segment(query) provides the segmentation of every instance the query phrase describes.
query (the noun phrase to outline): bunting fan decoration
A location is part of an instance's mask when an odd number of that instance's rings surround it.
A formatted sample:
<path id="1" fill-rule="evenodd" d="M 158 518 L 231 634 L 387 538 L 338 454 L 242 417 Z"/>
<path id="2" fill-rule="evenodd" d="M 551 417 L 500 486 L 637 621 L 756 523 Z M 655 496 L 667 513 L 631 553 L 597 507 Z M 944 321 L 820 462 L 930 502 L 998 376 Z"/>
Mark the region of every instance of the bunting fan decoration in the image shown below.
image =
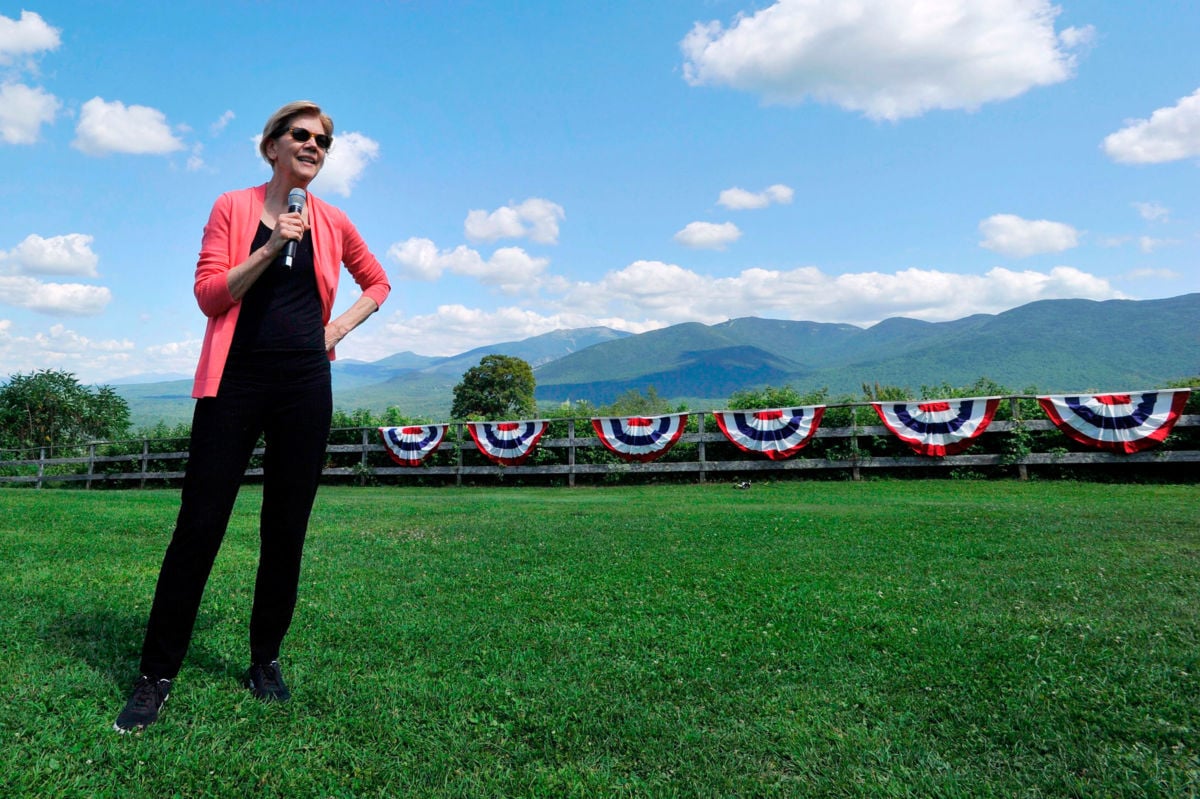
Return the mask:
<path id="1" fill-rule="evenodd" d="M 592 418 L 592 424 L 602 444 L 625 461 L 647 462 L 654 460 L 664 454 L 678 441 L 684 430 L 688 414 L 671 414 L 652 417 L 614 417 Z"/>
<path id="2" fill-rule="evenodd" d="M 537 443 L 548 427 L 549 422 L 545 420 L 527 421 L 481 422 L 467 422 L 468 431 L 481 453 L 495 464 L 507 466 L 516 466 L 522 464 L 532 453 Z"/>
<path id="3" fill-rule="evenodd" d="M 1000 397 L 985 397 L 912 402 L 871 403 L 886 427 L 918 454 L 937 457 L 957 454 L 968 448 L 976 437 L 982 434 L 991 422 L 1000 401 Z"/>
<path id="4" fill-rule="evenodd" d="M 717 424 L 728 440 L 743 451 L 763 455 L 772 460 L 786 459 L 807 445 L 815 433 L 821 421 L 826 406 L 808 406 L 799 408 L 744 411 L 713 411 Z"/>
<path id="5" fill-rule="evenodd" d="M 441 445 L 449 425 L 443 424 L 383 427 L 378 428 L 385 447 L 392 461 L 402 466 L 419 466 Z"/>
<path id="6" fill-rule="evenodd" d="M 1162 442 L 1170 433 L 1181 414 L 1190 394 L 1190 389 L 1176 389 L 1120 394 L 1038 396 L 1038 402 L 1056 426 L 1069 437 L 1084 445 L 1126 454 L 1132 454 L 1152 447 Z"/>

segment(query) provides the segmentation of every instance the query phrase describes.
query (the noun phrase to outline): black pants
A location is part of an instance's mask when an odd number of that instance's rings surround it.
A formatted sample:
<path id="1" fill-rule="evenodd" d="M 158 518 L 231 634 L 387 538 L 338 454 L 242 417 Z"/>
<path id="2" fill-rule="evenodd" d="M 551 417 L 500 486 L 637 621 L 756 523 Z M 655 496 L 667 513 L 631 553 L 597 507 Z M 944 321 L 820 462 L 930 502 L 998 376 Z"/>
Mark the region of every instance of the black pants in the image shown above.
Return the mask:
<path id="1" fill-rule="evenodd" d="M 142 674 L 174 679 L 186 654 L 204 589 L 229 521 L 245 469 L 260 433 L 264 436 L 263 493 L 260 521 L 260 556 L 250 624 L 250 659 L 255 664 L 278 659 L 281 643 L 291 623 L 296 602 L 304 538 L 324 462 L 332 412 L 329 361 L 323 351 L 234 358 L 226 366 L 217 397 L 199 399 L 195 407 L 189 456 L 175 530 L 161 567 L 142 652 Z"/>

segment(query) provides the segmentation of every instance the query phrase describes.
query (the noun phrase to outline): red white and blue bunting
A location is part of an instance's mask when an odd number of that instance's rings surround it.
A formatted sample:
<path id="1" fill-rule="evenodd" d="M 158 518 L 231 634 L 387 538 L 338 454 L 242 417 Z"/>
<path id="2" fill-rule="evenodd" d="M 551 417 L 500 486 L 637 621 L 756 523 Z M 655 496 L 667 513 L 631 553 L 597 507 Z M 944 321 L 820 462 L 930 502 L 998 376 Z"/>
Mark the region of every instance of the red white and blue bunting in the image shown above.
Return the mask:
<path id="1" fill-rule="evenodd" d="M 548 427 L 549 422 L 545 420 L 527 421 L 481 422 L 468 422 L 467 426 L 469 433 L 481 453 L 495 464 L 507 466 L 516 466 L 522 464 L 532 453 L 537 443 Z"/>
<path id="2" fill-rule="evenodd" d="M 652 417 L 614 417 L 592 418 L 592 425 L 603 445 L 619 457 L 628 461 L 649 462 L 665 454 L 679 439 L 686 425 L 688 414 L 672 414 Z"/>
<path id="3" fill-rule="evenodd" d="M 761 454 L 772 460 L 786 459 L 807 445 L 818 428 L 826 406 L 807 406 L 798 408 L 780 409 L 729 411 L 712 411 L 718 426 L 729 441 L 745 452 Z"/>
<path id="4" fill-rule="evenodd" d="M 1060 430 L 1075 441 L 1088 446 L 1127 454 L 1131 454 L 1156 446 L 1167 437 L 1178 420 L 1190 394 L 1190 389 L 1176 389 L 1119 394 L 1038 396 L 1038 403 Z"/>
<path id="5" fill-rule="evenodd" d="M 419 425 L 380 427 L 379 431 L 388 454 L 395 463 L 404 466 L 419 466 L 440 446 L 447 432 L 448 424 L 434 424 L 432 425 Z"/>
<path id="6" fill-rule="evenodd" d="M 968 448 L 976 437 L 982 434 L 991 422 L 1000 401 L 1000 397 L 985 397 L 914 402 L 871 403 L 873 407 L 887 428 L 918 454 L 937 457 L 957 454 Z"/>

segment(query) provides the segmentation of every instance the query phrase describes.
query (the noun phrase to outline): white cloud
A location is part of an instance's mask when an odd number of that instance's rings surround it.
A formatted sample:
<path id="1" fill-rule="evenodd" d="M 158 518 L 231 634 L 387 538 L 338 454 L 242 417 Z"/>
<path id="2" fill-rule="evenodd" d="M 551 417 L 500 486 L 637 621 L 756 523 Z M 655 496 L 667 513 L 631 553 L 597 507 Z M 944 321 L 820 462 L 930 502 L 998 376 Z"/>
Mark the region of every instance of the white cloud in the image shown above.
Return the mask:
<path id="1" fill-rule="evenodd" d="M 70 233 L 46 239 L 36 234 L 29 235 L 9 252 L 0 252 L 0 304 L 63 317 L 94 316 L 104 310 L 113 298 L 112 292 L 101 286 L 87 286 L 81 283 L 49 283 L 38 280 L 34 275 L 66 275 L 76 277 L 96 277 L 96 264 L 101 261 L 91 249 L 92 237 L 81 233 Z"/>
<path id="2" fill-rule="evenodd" d="M 510 206 L 501 208 L 489 214 L 486 210 L 470 210 L 464 223 L 464 231 L 467 238 L 473 241 L 492 241 L 502 238 L 518 238 L 525 235 L 526 229 L 516 209 Z"/>
<path id="3" fill-rule="evenodd" d="M 1161 268 L 1140 268 L 1132 270 L 1124 276 L 1128 279 L 1135 280 L 1141 282 L 1147 279 L 1162 280 L 1178 280 L 1183 276 L 1174 270 Z"/>
<path id="4" fill-rule="evenodd" d="M 405 350 L 428 355 L 452 355 L 480 346 L 525 338 L 556 330 L 603 326 L 636 334 L 683 322 L 715 323 L 742 316 L 868 325 L 896 315 L 932 321 L 948 321 L 979 313 L 998 313 L 1036 300 L 1072 298 L 1105 299 L 1127 298 L 1107 280 L 1066 265 L 1042 271 L 995 268 L 982 275 L 959 274 L 933 269 L 908 269 L 892 273 L 868 272 L 833 275 L 811 266 L 787 270 L 747 269 L 731 277 L 710 277 L 669 262 L 642 260 L 610 272 L 593 282 L 576 282 L 551 295 L 522 295 L 518 304 L 490 309 L 447 303 L 431 313 L 412 316 L 397 311 L 382 325 L 371 325 L 347 340 L 342 356 L 372 361 Z M 413 250 L 421 249 L 420 240 L 409 240 Z"/>
<path id="5" fill-rule="evenodd" d="M 1055 33 L 1054 20 L 1060 10 L 1048 0 L 940 0 L 936 2 L 903 3 L 892 0 L 859 0 L 855 2 L 827 2 L 823 0 L 779 0 L 765 9 L 739 15 L 727 29 L 719 22 L 697 23 L 680 44 L 685 57 L 684 78 L 692 85 L 723 85 L 759 94 L 770 103 L 798 103 L 810 98 L 867 114 L 868 118 L 894 120 L 919 115 L 933 109 L 974 109 L 987 102 L 1013 98 L 1035 87 L 1061 82 L 1072 76 L 1076 60 L 1069 50 L 1091 41 L 1091 26 Z"/>
<path id="6" fill-rule="evenodd" d="M 538 243 L 557 244 L 559 232 L 559 222 L 565 218 L 564 208 L 548 200 L 534 197 L 528 199 L 517 205 L 511 203 L 490 213 L 485 210 L 470 210 L 464 224 L 465 234 L 469 240 L 490 242 L 503 238 L 518 238 L 527 237 Z"/>
<path id="7" fill-rule="evenodd" d="M 445 270 L 445 263 L 449 256 L 445 253 L 440 253 L 435 243 L 430 239 L 414 237 L 392 245 L 387 252 L 387 256 L 402 266 L 402 276 L 413 280 L 432 281 L 437 280 Z M 467 250 L 464 245 L 459 250 Z"/>
<path id="8" fill-rule="evenodd" d="M 648 316 L 670 320 L 688 321 L 680 312 L 691 300 L 698 300 L 701 307 L 697 309 L 702 319 L 708 316 L 704 307 L 712 298 L 715 281 L 679 266 L 658 261 L 639 260 L 620 270 L 608 273 L 596 284 L 580 284 L 570 297 L 578 301 L 588 294 L 592 295 L 589 301 L 599 313 L 609 306 L 613 306 L 625 315 Z"/>
<path id="9" fill-rule="evenodd" d="M 1138 240 L 1138 244 L 1141 251 L 1148 254 L 1154 252 L 1163 247 L 1179 245 L 1179 240 L 1154 238 L 1147 236 L 1141 236 Z"/>
<path id="10" fill-rule="evenodd" d="M 1069 27 L 1061 31 L 1058 38 L 1067 49 L 1078 49 L 1086 47 L 1094 43 L 1096 36 L 1096 32 L 1094 26 L 1089 26 L 1080 27 Z"/>
<path id="11" fill-rule="evenodd" d="M 139 358 L 135 369 L 126 369 L 120 373 L 124 375 L 143 374 L 148 372 L 189 375 L 194 373 L 202 348 L 202 338 L 189 336 L 182 340 L 169 342 L 145 347 L 143 357 Z M 339 356 L 342 351 L 339 346 Z"/>
<path id="12" fill-rule="evenodd" d="M 379 143 L 358 132 L 350 132 L 335 137 L 333 146 L 328 153 L 324 165 L 312 185 L 318 194 L 327 191 L 347 197 L 350 196 L 353 186 L 361 177 L 368 163 L 378 158 L 380 149 Z"/>
<path id="13" fill-rule="evenodd" d="M 935 270 L 909 269 L 890 274 L 874 272 L 830 275 L 813 266 L 784 271 L 748 269 L 733 277 L 713 279 L 677 265 L 658 261 L 637 261 L 592 283 L 577 283 L 554 301 L 488 310 L 456 304 L 440 306 L 435 313 L 408 317 L 398 312 L 381 328 L 355 335 L 353 357 L 373 360 L 405 349 L 427 355 L 452 355 L 478 346 L 519 339 L 555 330 L 601 325 L 635 334 L 691 320 L 711 324 L 742 316 L 869 325 L 888 317 L 903 316 L 931 321 L 948 321 L 979 313 L 996 313 L 1036 300 L 1066 298 L 1112 299 L 1126 297 L 1104 279 L 1064 265 L 1045 271 L 994 269 L 983 275 L 964 275 Z"/>
<path id="14" fill-rule="evenodd" d="M 71 283 L 46 283 L 27 276 L 0 276 L 0 304 L 23 308 L 53 316 L 79 316 L 100 314 L 112 299 L 111 291 L 105 287 Z"/>
<path id="15" fill-rule="evenodd" d="M 1038 254 L 1060 252 L 1076 247 L 1078 243 L 1078 232 L 1071 225 L 1044 220 L 1027 220 L 1011 214 L 996 214 L 982 221 L 978 227 L 984 238 L 980 246 L 1007 256 L 1020 258 Z"/>
<path id="16" fill-rule="evenodd" d="M 138 105 L 125 106 L 121 101 L 106 102 L 98 96 L 83 104 L 76 131 L 77 136 L 72 145 L 88 155 L 101 156 L 113 153 L 136 154 L 165 154 L 183 149 L 185 144 L 171 132 L 164 114 L 156 109 Z"/>
<path id="17" fill-rule="evenodd" d="M 694 249 L 723 249 L 729 244 L 740 238 L 742 234 L 741 230 L 734 224 L 730 222 L 721 223 L 697 222 L 690 223 L 675 234 L 674 239 L 679 243 Z"/>
<path id="18" fill-rule="evenodd" d="M 44 282 L 33 276 L 49 275 L 95 277 L 98 257 L 91 249 L 93 236 L 75 233 L 47 238 L 31 234 L 10 251 L 0 251 L 0 304 L 57 316 L 82 316 L 100 314 L 112 299 L 109 288 L 75 283 L 58 283 Z"/>
<path id="19" fill-rule="evenodd" d="M 17 58 L 24 56 L 31 56 L 41 52 L 56 49 L 60 43 L 60 30 L 47 24 L 38 13 L 23 10 L 18 20 L 13 19 L 0 15 L 0 64 L 10 64 Z"/>
<path id="20" fill-rule="evenodd" d="M 32 233 L 8 253 L 0 252 L 0 265 L 5 265 L 7 271 L 30 275 L 67 275 L 85 277 L 97 277 L 98 256 L 90 249 L 94 238 L 90 235 L 76 233 L 44 238 Z"/>
<path id="21" fill-rule="evenodd" d="M 0 86 L 0 141 L 10 144 L 31 144 L 39 140 L 41 125 L 52 123 L 62 105 L 56 97 L 39 87 L 30 87 L 11 78 L 6 78 Z M 0 15 L 0 65 L 8 65 L 22 58 L 30 59 L 23 67 L 36 70 L 32 57 L 44 51 L 56 49 L 60 43 L 60 31 L 46 23 L 38 13 L 23 10 L 18 20 Z"/>
<path id="22" fill-rule="evenodd" d="M 40 369 L 52 368 L 72 372 L 84 383 L 104 380 L 106 375 L 125 367 L 130 361 L 135 346 L 132 341 L 112 339 L 104 340 L 91 339 L 60 324 L 53 325 L 47 331 L 26 335 L 16 334 L 11 320 L 0 320 L 0 363 L 4 364 L 4 375 L 33 372 Z"/>
<path id="23" fill-rule="evenodd" d="M 732 317 L 754 315 L 800 320 L 870 324 L 890 316 L 902 315 L 933 321 L 946 321 L 977 313 L 994 313 L 1040 299 L 1083 297 L 1097 300 L 1123 296 L 1104 279 L 1061 265 L 1046 272 L 993 269 L 984 275 L 965 275 L 934 270 L 908 269 L 892 274 L 872 272 L 829 275 L 814 266 L 785 271 L 750 268 L 731 278 L 709 278 L 673 264 L 641 260 L 620 271 L 610 273 L 596 284 L 578 284 L 567 297 L 565 307 L 587 308 L 594 316 L 617 311 L 626 318 L 655 318 L 667 323 L 698 321 L 711 324 Z"/>
<path id="24" fill-rule="evenodd" d="M 38 140 L 42 124 L 52 124 L 61 105 L 59 99 L 39 88 L 33 88 L 17 83 L 4 83 L 0 88 L 0 139 L 9 144 L 31 144 Z"/>
<path id="25" fill-rule="evenodd" d="M 1138 211 L 1140 216 L 1145 220 L 1155 222 L 1165 222 L 1169 220 L 1170 210 L 1164 206 L 1158 203 L 1144 202 L 1136 202 L 1132 204 Z"/>
<path id="26" fill-rule="evenodd" d="M 788 186 L 781 184 L 775 184 L 760 192 L 755 193 L 736 187 L 721 191 L 718 201 L 720 205 L 732 210 L 743 210 L 758 209 L 766 207 L 772 203 L 781 204 L 789 204 L 793 201 L 794 191 Z"/>
<path id="27" fill-rule="evenodd" d="M 618 317 L 592 316 L 573 309 L 553 309 L 543 312 L 512 306 L 487 310 L 455 304 L 437 306 L 435 312 L 409 317 L 397 311 L 382 324 L 361 329 L 339 346 L 339 356 L 367 360 L 376 360 L 401 351 L 410 351 L 433 356 L 455 355 L 480 346 L 528 338 L 557 330 L 601 326 L 636 334 L 663 327 L 665 323 L 657 321 L 632 322 Z"/>
<path id="28" fill-rule="evenodd" d="M 218 135 L 223 132 L 230 122 L 236 117 L 232 110 L 226 110 L 219 119 L 210 126 L 210 133 L 214 136 Z"/>
<path id="29" fill-rule="evenodd" d="M 435 313 L 408 318 L 397 312 L 385 325 L 385 340 L 399 344 L 398 350 L 410 350 L 432 355 L 452 355 L 486 344 L 523 339 L 557 330 L 591 325 L 591 321 L 582 315 L 569 313 L 545 315 L 530 310 L 510 306 L 491 310 L 471 309 L 459 304 L 446 304 L 438 307 Z M 436 330 L 436 340 L 431 350 L 428 332 Z M 480 331 L 486 331 L 487 340 L 481 340 Z"/>
<path id="30" fill-rule="evenodd" d="M 538 287 L 548 264 L 548 259 L 532 257 L 522 249 L 513 247 L 497 249 L 487 260 L 476 250 L 460 245 L 452 250 L 438 250 L 433 241 L 423 238 L 412 238 L 392 245 L 387 256 L 400 265 L 403 276 L 413 279 L 429 281 L 437 280 L 445 273 L 473 278 L 486 285 L 495 286 L 507 293 L 527 292 Z"/>
<path id="31" fill-rule="evenodd" d="M 1124 128 L 1106 137 L 1103 143 L 1103 149 L 1109 157 L 1118 162 L 1139 164 L 1162 163 L 1200 156 L 1200 89 L 1191 95 L 1182 99 L 1174 106 L 1155 110 L 1149 118 L 1129 121 Z"/>
<path id="32" fill-rule="evenodd" d="M 192 147 L 186 163 L 186 167 L 187 171 L 198 171 L 204 167 L 205 163 L 203 159 L 203 144 L 196 142 Z"/>

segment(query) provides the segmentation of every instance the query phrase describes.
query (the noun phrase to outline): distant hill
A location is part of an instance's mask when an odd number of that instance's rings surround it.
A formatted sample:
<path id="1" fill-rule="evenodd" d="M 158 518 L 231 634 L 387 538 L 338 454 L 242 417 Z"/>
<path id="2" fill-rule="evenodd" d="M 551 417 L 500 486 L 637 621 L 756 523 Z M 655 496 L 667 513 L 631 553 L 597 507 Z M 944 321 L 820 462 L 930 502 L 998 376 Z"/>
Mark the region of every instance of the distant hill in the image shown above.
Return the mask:
<path id="1" fill-rule="evenodd" d="M 169 425 L 191 420 L 195 400 L 191 399 L 192 379 L 182 379 L 154 383 L 142 383 L 118 385 L 113 386 L 114 390 L 129 403 L 131 420 L 135 428 L 152 426 L 161 421 Z"/>
<path id="2" fill-rule="evenodd" d="M 535 366 L 555 360 L 596 344 L 624 338 L 631 334 L 604 327 L 592 327 L 570 330 L 560 330 L 518 341 L 504 342 L 474 349 L 454 356 L 436 357 L 403 352 L 372 362 L 339 359 L 331 365 L 335 407 L 347 410 L 366 408 L 378 413 L 392 406 L 400 407 L 406 415 L 439 419 L 448 417 L 453 389 L 465 371 L 478 363 L 485 354 L 497 354 L 518 357 Z M 172 424 L 191 420 L 194 402 L 190 396 L 192 381 L 188 379 L 156 383 L 117 385 L 113 387 L 129 404 L 134 427 L 150 426 L 160 421 Z"/>
<path id="3" fill-rule="evenodd" d="M 1162 300 L 1128 301 L 1049 300 L 1032 303 L 995 315 L 976 315 L 940 324 L 895 317 L 865 329 L 853 326 L 745 318 L 710 326 L 684 324 L 609 343 L 554 361 L 536 370 L 538 401 L 555 402 L 584 399 L 603 405 L 626 390 L 654 385 L 660 396 L 725 399 L 729 386 L 744 388 L 790 385 L 802 390 L 826 388 L 835 396 L 859 393 L 864 382 L 919 388 L 923 385 L 967 385 L 985 376 L 1016 392 L 1029 388 L 1050 392 L 1152 388 L 1169 381 L 1200 374 L 1200 293 Z"/>
<path id="4" fill-rule="evenodd" d="M 976 315 L 940 324 L 893 317 L 866 329 L 851 325 L 743 318 L 712 325 L 686 323 L 634 336 L 604 327 L 557 331 L 519 341 L 499 343 L 449 357 L 433 357 L 404 352 L 370 363 L 340 360 L 333 367 L 335 406 L 347 410 L 367 408 L 378 413 L 393 405 L 409 416 L 448 419 L 454 384 L 487 353 L 518 356 L 535 367 L 538 401 L 548 403 L 582 400 L 603 406 L 630 389 L 644 391 L 652 385 L 659 395 L 700 408 L 719 406 L 733 391 L 770 385 L 791 385 L 801 390 L 828 388 L 833 396 L 859 395 L 864 382 L 919 388 L 923 385 L 967 385 L 984 376 L 1016 392 L 1030 388 L 1049 393 L 1096 390 L 1137 390 L 1200 374 L 1200 293 L 1162 300 L 1128 301 L 1051 300 L 1032 303 L 996 315 Z M 135 426 L 191 420 L 190 379 L 114 387 L 130 404 Z"/>

